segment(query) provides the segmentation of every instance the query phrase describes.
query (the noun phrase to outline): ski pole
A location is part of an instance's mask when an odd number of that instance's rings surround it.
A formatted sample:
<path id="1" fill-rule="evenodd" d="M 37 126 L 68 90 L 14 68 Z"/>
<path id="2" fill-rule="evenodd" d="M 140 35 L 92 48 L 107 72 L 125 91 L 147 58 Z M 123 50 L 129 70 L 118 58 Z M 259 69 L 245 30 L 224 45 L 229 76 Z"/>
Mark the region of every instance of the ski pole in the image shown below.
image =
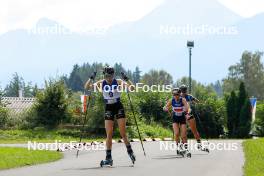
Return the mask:
<path id="1" fill-rule="evenodd" d="M 174 132 L 173 123 L 171 124 L 172 126 L 172 136 L 173 142 L 175 137 L 174 136 Z M 170 118 L 173 118 L 172 115 L 173 114 L 169 111 L 171 110 L 168 110 L 168 114 Z M 166 97 L 166 104 L 167 102 L 169 99 L 170 98 Z"/>
<path id="2" fill-rule="evenodd" d="M 128 97 L 130 104 L 130 105 L 134 119 L 137 129 L 137 130 L 140 140 L 144 155 L 145 157 L 146 155 L 144 147 L 141 136 L 137 122 L 135 115 L 133 106 L 131 101 L 129 92 L 127 92 Z"/>
<path id="3" fill-rule="evenodd" d="M 84 117 L 81 131 L 80 132 L 80 137 L 78 145 L 79 144 L 80 144 L 82 140 L 84 131 L 85 130 L 85 126 L 87 119 L 88 111 L 89 105 L 90 107 L 91 94 L 91 90 L 89 90 L 87 94 L 88 96 L 88 101 L 86 105 L 86 109 L 84 113 Z M 91 77 L 92 80 L 94 81 L 96 74 L 96 73 L 95 71 Z M 77 149 L 76 157 L 78 158 L 79 154 L 79 149 Z M 84 94 L 85 96 L 85 92 L 84 90 Z"/>
<path id="4" fill-rule="evenodd" d="M 138 134 L 140 139 L 141 145 L 144 155 L 145 157 L 146 155 L 144 147 L 141 136 L 137 121 L 136 117 L 135 116 L 134 108 L 130 97 L 129 90 L 127 90 L 127 94 L 130 104 L 130 106 L 134 119 Z M 122 72 L 121 71 L 121 75 L 123 78 L 127 78 L 127 76 Z"/>

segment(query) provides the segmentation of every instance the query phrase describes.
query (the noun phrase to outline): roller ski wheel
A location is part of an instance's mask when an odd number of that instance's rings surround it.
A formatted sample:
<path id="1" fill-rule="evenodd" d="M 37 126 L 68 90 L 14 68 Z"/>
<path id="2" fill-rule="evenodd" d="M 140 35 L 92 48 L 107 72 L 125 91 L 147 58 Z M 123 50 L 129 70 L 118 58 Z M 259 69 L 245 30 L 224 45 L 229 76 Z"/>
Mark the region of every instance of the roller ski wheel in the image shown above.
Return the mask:
<path id="1" fill-rule="evenodd" d="M 108 166 L 108 167 L 113 166 L 113 160 L 102 160 L 100 163 L 100 165 L 101 167 Z"/>
<path id="2" fill-rule="evenodd" d="M 180 151 L 178 150 L 176 150 L 176 154 L 179 155 L 180 155 Z"/>
<path id="3" fill-rule="evenodd" d="M 203 148 L 200 150 L 208 153 L 210 152 L 208 148 Z"/>
<path id="4" fill-rule="evenodd" d="M 136 158 L 136 157 L 133 152 L 132 153 L 128 153 L 129 156 L 131 160 L 133 165 L 135 164 Z"/>
<path id="5" fill-rule="evenodd" d="M 181 151 L 177 151 L 178 155 L 179 155 L 183 157 L 185 157 L 185 155 L 186 151 L 182 150 Z"/>
<path id="6" fill-rule="evenodd" d="M 186 155 L 187 158 L 191 158 L 191 153 L 189 152 L 187 152 Z"/>

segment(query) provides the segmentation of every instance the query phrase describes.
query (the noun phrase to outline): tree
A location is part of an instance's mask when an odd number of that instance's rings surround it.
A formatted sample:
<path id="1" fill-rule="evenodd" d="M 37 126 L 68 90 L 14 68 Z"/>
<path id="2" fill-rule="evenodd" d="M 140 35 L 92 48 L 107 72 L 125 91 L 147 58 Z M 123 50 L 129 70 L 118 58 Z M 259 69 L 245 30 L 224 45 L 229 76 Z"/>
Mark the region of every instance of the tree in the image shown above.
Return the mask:
<path id="1" fill-rule="evenodd" d="M 239 119 L 238 132 L 237 137 L 241 138 L 245 138 L 249 137 L 249 135 L 251 128 L 252 117 L 251 112 L 251 105 L 249 99 L 246 99 L 244 102 L 244 103 L 242 107 L 239 115 Z"/>
<path id="2" fill-rule="evenodd" d="M 150 70 L 150 71 L 142 76 L 142 82 L 148 85 L 169 85 L 173 84 L 173 79 L 171 75 L 165 71 L 163 70 Z"/>
<path id="3" fill-rule="evenodd" d="M 223 90 L 221 82 L 218 80 L 213 84 L 210 85 L 214 88 L 214 89 L 218 96 L 218 97 L 222 97 L 223 95 Z"/>
<path id="4" fill-rule="evenodd" d="M 134 69 L 136 70 L 133 72 L 133 82 L 135 83 L 139 83 L 141 78 L 141 72 L 138 66 Z"/>
<path id="5" fill-rule="evenodd" d="M 68 81 L 70 89 L 72 89 L 74 91 L 82 91 L 83 89 L 84 84 L 81 79 L 79 74 L 80 68 L 78 64 L 75 64 L 69 78 L 69 81 Z"/>
<path id="6" fill-rule="evenodd" d="M 19 95 L 19 90 L 24 90 L 25 86 L 25 84 L 23 78 L 18 75 L 18 73 L 15 73 L 14 72 L 13 77 L 9 84 L 6 86 L 5 91 L 5 95 L 8 97 L 18 97 Z"/>
<path id="7" fill-rule="evenodd" d="M 2 128 L 6 125 L 8 117 L 8 112 L 1 100 L 2 100 L 2 97 L 4 93 L 1 88 L 0 86 L 0 128 Z"/>
<path id="8" fill-rule="evenodd" d="M 56 127 L 57 125 L 67 118 L 67 105 L 68 107 L 67 100 L 67 92 L 63 81 L 61 80 L 48 80 L 50 81 L 46 81 L 44 91 L 39 93 L 37 97 L 36 109 L 37 113 L 37 122 L 39 125 L 43 125 L 52 128 Z"/>
<path id="9" fill-rule="evenodd" d="M 258 52 L 253 53 L 246 51 L 242 54 L 240 61 L 240 62 L 236 64 L 229 67 L 229 71 L 228 76 L 227 78 L 223 80 L 223 88 L 224 92 L 231 92 L 231 90 L 238 89 L 240 82 L 244 82 L 245 84 L 246 89 L 248 92 L 249 96 L 254 96 L 258 98 L 259 99 L 263 99 L 264 97 L 264 67 L 262 61 L 261 63 L 261 58 L 263 54 L 264 53 Z"/>
<path id="10" fill-rule="evenodd" d="M 255 119 L 256 129 L 257 135 L 262 136 L 264 136 L 264 103 L 258 103 L 256 111 L 256 121 Z"/>
<path id="11" fill-rule="evenodd" d="M 227 97 L 226 103 L 227 119 L 227 126 L 229 137 L 233 137 L 235 134 L 236 129 L 238 124 L 237 111 L 237 97 L 234 91 L 232 91 L 230 95 L 230 96 Z"/>
<path id="12" fill-rule="evenodd" d="M 251 107 L 249 99 L 243 82 L 241 82 L 239 88 L 238 96 L 233 90 L 230 95 L 227 99 L 226 107 L 227 109 L 227 124 L 229 135 L 230 137 L 234 137 L 245 138 L 249 136 L 249 133 L 251 129 Z"/>
<path id="13" fill-rule="evenodd" d="M 23 78 L 22 77 L 17 74 L 19 73 L 15 73 L 14 72 L 13 77 L 9 84 L 6 86 L 5 91 L 5 96 L 12 97 L 18 97 L 19 95 L 19 90 L 23 91 L 23 96 L 26 97 L 33 97 L 34 95 L 34 87 L 33 87 L 31 82 L 27 83 L 27 84 L 25 83 Z"/>

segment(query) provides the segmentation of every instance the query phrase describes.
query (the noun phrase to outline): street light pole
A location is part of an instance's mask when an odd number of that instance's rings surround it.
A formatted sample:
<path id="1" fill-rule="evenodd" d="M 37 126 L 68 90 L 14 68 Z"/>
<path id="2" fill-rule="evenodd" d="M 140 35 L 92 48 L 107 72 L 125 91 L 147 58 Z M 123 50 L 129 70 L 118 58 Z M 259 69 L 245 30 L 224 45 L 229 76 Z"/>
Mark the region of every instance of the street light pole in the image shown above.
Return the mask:
<path id="1" fill-rule="evenodd" d="M 191 69 L 191 61 L 192 53 L 192 49 L 194 46 L 194 41 L 187 41 L 187 46 L 189 49 L 189 93 L 193 92 L 192 91 L 192 84 Z"/>
<path id="2" fill-rule="evenodd" d="M 192 53 L 192 49 L 190 46 L 189 51 L 189 93 L 191 93 L 192 89 L 192 84 L 191 71 L 191 59 Z"/>

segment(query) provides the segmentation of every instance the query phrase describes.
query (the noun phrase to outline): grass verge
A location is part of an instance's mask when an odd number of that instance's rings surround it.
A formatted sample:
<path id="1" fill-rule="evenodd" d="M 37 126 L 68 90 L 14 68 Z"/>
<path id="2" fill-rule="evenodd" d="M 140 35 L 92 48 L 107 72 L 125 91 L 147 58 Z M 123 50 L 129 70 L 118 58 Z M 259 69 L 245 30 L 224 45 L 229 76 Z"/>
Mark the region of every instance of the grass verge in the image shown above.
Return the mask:
<path id="1" fill-rule="evenodd" d="M 49 162 L 55 161 L 62 158 L 63 154 L 58 152 L 52 151 L 40 150 L 42 151 L 34 150 L 35 151 L 26 149 L 28 148 L 7 147 L 0 147 L 0 170 L 30 165 L 32 165 Z"/>
<path id="2" fill-rule="evenodd" d="M 246 162 L 245 160 L 244 172 L 245 176 L 264 176 L 264 138 L 260 138 L 262 139 L 252 139 L 244 141 L 243 145 L 245 156 Z"/>

